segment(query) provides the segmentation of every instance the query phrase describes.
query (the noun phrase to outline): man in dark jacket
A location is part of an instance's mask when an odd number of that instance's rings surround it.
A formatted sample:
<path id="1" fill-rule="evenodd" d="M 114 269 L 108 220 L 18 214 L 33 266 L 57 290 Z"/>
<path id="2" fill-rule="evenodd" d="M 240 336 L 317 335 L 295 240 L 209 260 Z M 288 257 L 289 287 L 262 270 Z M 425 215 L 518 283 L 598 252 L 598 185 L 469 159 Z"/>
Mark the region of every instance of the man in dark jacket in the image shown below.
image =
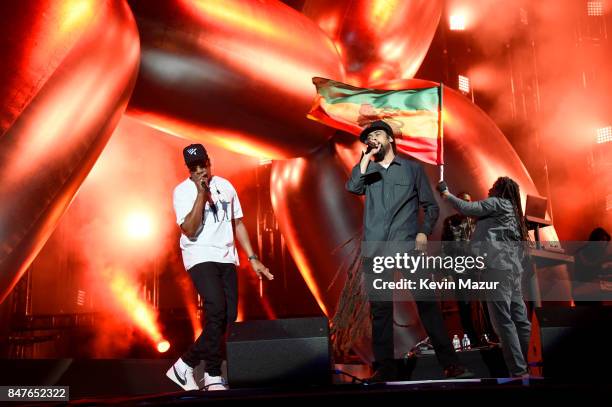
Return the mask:
<path id="1" fill-rule="evenodd" d="M 414 242 L 417 250 L 425 251 L 427 243 L 427 236 L 430 235 L 439 215 L 439 209 L 423 168 L 419 163 L 399 157 L 395 153 L 394 138 L 392 128 L 385 121 L 375 121 L 362 131 L 359 139 L 368 146 L 360 161 L 353 169 L 346 186 L 348 191 L 358 195 L 365 195 L 364 222 L 364 242 Z M 393 324 L 393 301 L 374 301 L 370 299 L 372 326 L 372 346 L 375 359 L 374 366 L 376 372 L 370 381 L 390 381 L 399 379 L 394 359 Z M 470 373 L 460 367 L 442 318 L 438 303 L 434 301 L 416 301 L 420 318 L 436 352 L 437 358 L 444 369 L 446 377 L 467 377 Z M 423 223 L 418 225 L 418 216 L 420 207 L 424 209 L 425 214 Z"/>

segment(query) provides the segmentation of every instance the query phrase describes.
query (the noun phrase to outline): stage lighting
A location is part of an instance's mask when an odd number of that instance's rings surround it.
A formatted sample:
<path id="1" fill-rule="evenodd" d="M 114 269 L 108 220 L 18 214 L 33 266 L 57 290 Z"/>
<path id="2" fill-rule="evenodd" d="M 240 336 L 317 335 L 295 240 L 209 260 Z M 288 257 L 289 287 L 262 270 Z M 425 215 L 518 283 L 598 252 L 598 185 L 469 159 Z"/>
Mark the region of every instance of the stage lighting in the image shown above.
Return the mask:
<path id="1" fill-rule="evenodd" d="M 164 353 L 168 351 L 170 347 L 170 343 L 166 340 L 161 340 L 163 341 L 158 342 L 157 347 L 157 351 L 160 353 Z"/>
<path id="2" fill-rule="evenodd" d="M 462 92 L 467 94 L 470 93 L 470 81 L 468 77 L 459 74 L 458 79 L 458 89 Z"/>
<path id="3" fill-rule="evenodd" d="M 608 126 L 601 128 L 597 129 L 597 143 L 600 144 L 606 143 L 612 141 L 612 126 Z"/>
<path id="4" fill-rule="evenodd" d="M 612 210 L 612 194 L 608 194 L 606 198 L 606 211 L 608 211 Z"/>
<path id="5" fill-rule="evenodd" d="M 603 2 L 601 1 L 588 1 L 587 4 L 587 12 L 588 16 L 603 16 Z"/>
<path id="6" fill-rule="evenodd" d="M 127 235 L 131 238 L 135 240 L 142 240 L 147 238 L 151 236 L 153 232 L 153 222 L 151 218 L 148 214 L 141 212 L 132 212 L 127 215 L 124 221 L 124 225 Z"/>
<path id="7" fill-rule="evenodd" d="M 456 31 L 460 31 L 465 30 L 465 16 L 461 14 L 457 14 L 455 15 L 451 15 L 450 18 L 450 30 Z"/>

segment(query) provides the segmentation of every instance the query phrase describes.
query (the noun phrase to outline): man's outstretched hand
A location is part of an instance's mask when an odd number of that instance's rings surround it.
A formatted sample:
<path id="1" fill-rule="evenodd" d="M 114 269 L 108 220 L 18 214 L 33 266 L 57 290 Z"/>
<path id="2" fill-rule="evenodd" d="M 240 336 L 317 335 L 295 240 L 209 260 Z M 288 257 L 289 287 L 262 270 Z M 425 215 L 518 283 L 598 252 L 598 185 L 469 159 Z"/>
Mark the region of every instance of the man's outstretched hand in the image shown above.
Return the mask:
<path id="1" fill-rule="evenodd" d="M 273 280 L 274 276 L 272 275 L 267 267 L 265 267 L 261 261 L 254 259 L 252 260 L 251 261 L 251 265 L 253 269 L 257 275 L 260 279 L 264 276 L 269 280 Z"/>
<path id="2" fill-rule="evenodd" d="M 418 233 L 416 236 L 415 245 L 415 249 L 420 252 L 426 252 L 427 250 L 427 235 L 424 233 Z"/>

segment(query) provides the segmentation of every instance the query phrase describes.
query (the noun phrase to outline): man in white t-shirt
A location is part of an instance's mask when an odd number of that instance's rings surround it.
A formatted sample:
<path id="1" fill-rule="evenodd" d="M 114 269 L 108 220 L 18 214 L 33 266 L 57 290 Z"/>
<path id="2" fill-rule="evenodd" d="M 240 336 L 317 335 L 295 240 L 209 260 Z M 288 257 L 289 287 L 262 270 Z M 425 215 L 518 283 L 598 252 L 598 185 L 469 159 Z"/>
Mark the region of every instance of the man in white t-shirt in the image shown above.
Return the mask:
<path id="1" fill-rule="evenodd" d="M 200 144 L 193 144 L 186 147 L 183 151 L 185 163 L 189 169 L 190 176 L 174 189 L 173 203 L 178 225 L 181 229 L 180 244 L 184 265 L 204 303 L 206 321 L 203 332 L 197 340 L 167 372 L 167 376 L 185 390 L 199 390 L 193 376 L 193 370 L 203 359 L 205 363 L 204 390 L 223 390 L 227 389 L 221 374 L 222 350 L 226 328 L 229 323 L 235 321 L 237 314 L 237 285 L 236 266 L 239 262 L 234 239 L 234 230 L 238 241 L 246 252 L 251 266 L 260 279 L 264 276 L 271 281 L 274 277 L 259 260 L 252 248 L 246 227 L 242 221 L 243 213 L 236 191 L 229 181 L 211 173 L 211 163 L 205 148 Z"/>

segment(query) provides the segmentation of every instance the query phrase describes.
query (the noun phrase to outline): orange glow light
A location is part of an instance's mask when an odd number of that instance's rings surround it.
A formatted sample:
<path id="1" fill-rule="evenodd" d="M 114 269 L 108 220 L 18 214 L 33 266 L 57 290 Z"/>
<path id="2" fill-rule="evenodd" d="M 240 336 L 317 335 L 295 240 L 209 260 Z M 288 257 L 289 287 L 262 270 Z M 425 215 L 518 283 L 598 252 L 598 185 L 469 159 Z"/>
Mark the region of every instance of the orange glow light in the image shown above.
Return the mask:
<path id="1" fill-rule="evenodd" d="M 369 76 L 369 81 L 374 82 L 382 79 L 387 72 L 387 70 L 383 67 L 378 67 L 373 70 Z"/>
<path id="2" fill-rule="evenodd" d="M 289 177 L 289 181 L 293 186 L 298 185 L 303 176 L 304 169 L 306 165 L 306 159 L 302 158 L 298 158 L 295 164 L 291 170 Z"/>
<path id="3" fill-rule="evenodd" d="M 203 126 L 189 124 L 168 116 L 157 114 L 150 114 L 142 112 L 131 112 L 129 116 L 151 127 L 175 136 L 195 141 L 201 141 L 205 143 L 213 143 L 225 149 L 249 156 L 273 159 L 283 159 L 288 158 L 281 148 L 277 149 L 273 147 L 254 143 L 248 134 L 243 134 L 237 131 L 231 131 L 218 128 L 207 128 Z M 150 123 L 158 123 L 154 125 Z"/>
<path id="4" fill-rule="evenodd" d="M 111 279 L 110 286 L 112 293 L 132 322 L 142 331 L 147 334 L 154 344 L 158 347 L 164 340 L 162 336 L 156 320 L 157 316 L 155 311 L 151 305 L 139 297 L 139 291 L 136 285 L 125 277 L 121 271 L 114 270 L 114 275 Z"/>
<path id="5" fill-rule="evenodd" d="M 318 20 L 318 24 L 320 28 L 331 37 L 335 37 L 334 36 L 338 29 L 340 24 L 339 20 L 340 16 L 336 14 L 332 14 L 323 17 Z"/>
<path id="6" fill-rule="evenodd" d="M 170 347 L 170 343 L 166 340 L 161 340 L 163 341 L 158 342 L 157 347 L 158 352 L 160 353 L 164 353 L 168 351 Z"/>
<path id="7" fill-rule="evenodd" d="M 374 0 L 372 3 L 371 11 L 370 13 L 372 25 L 375 29 L 379 27 L 381 31 L 385 29 L 387 25 L 394 15 L 398 7 L 399 0 Z"/>
<path id="8" fill-rule="evenodd" d="M 325 315 L 325 316 L 330 317 L 330 312 L 327 308 L 323 299 L 323 296 L 316 283 L 316 279 L 315 274 L 310 266 L 308 261 L 305 257 L 300 251 L 295 251 L 294 259 L 298 269 L 302 271 L 302 275 L 306 283 L 314 297 L 317 303 Z"/>
<path id="9" fill-rule="evenodd" d="M 76 29 L 80 29 L 86 25 L 92 18 L 94 11 L 95 2 L 92 0 L 76 0 L 63 3 L 63 18 L 61 22 L 60 29 L 61 32 L 71 32 Z"/>
<path id="10" fill-rule="evenodd" d="M 258 34 L 268 37 L 273 37 L 284 38 L 284 33 L 274 25 L 254 15 L 245 14 L 241 8 L 234 5 L 230 2 L 215 0 L 217 1 L 204 1 L 200 0 L 195 2 L 183 2 L 184 7 L 190 8 L 194 11 L 199 12 L 203 19 L 212 17 L 229 25 L 242 27 Z"/>
<path id="11" fill-rule="evenodd" d="M 152 236 L 154 231 L 153 221 L 149 215 L 143 212 L 132 212 L 127 215 L 124 221 L 124 227 L 127 234 L 131 239 L 138 240 L 143 240 L 148 238 Z"/>
<path id="12" fill-rule="evenodd" d="M 456 15 L 451 15 L 449 21 L 450 25 L 450 29 L 454 31 L 460 31 L 465 30 L 466 25 L 466 21 L 465 15 L 461 14 L 454 14 Z"/>

